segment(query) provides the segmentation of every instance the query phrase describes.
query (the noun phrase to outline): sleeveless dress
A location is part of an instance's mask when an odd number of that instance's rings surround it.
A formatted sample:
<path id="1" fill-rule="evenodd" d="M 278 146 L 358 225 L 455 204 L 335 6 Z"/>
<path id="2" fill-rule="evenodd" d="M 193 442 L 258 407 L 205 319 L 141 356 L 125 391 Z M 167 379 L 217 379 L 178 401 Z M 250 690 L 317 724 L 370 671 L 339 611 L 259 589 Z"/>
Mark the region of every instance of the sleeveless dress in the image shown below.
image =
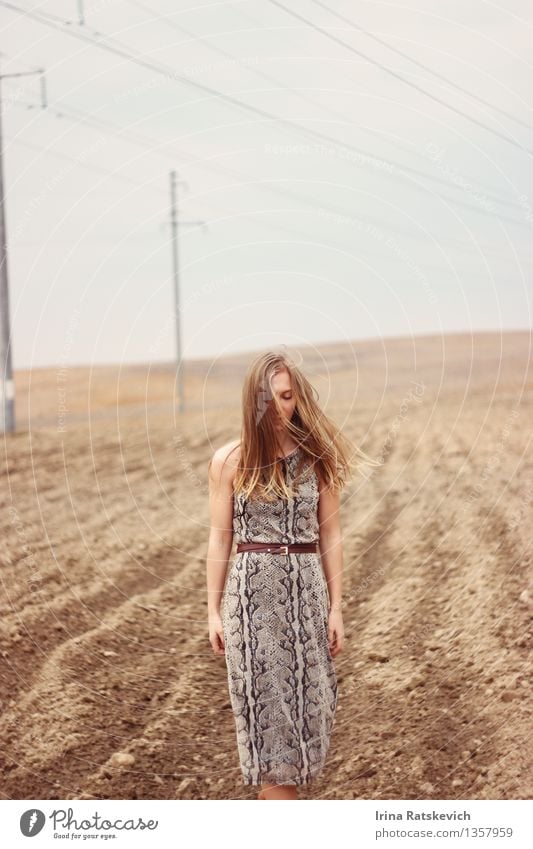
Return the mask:
<path id="1" fill-rule="evenodd" d="M 323 769 L 329 745 L 337 703 L 337 679 L 328 644 L 328 593 L 319 553 L 290 553 L 286 555 L 260 551 L 237 552 L 228 572 L 222 603 L 222 619 L 230 700 L 235 722 L 239 758 L 244 785 L 266 783 L 299 785 L 311 783 Z M 234 496 L 233 529 L 236 542 L 313 542 L 319 539 L 318 506 L 319 495 L 317 474 L 308 464 L 300 477 L 296 498 L 269 502 L 248 500 L 240 493 Z M 302 451 L 300 447 L 279 460 L 283 465 L 287 482 L 294 480 Z"/>

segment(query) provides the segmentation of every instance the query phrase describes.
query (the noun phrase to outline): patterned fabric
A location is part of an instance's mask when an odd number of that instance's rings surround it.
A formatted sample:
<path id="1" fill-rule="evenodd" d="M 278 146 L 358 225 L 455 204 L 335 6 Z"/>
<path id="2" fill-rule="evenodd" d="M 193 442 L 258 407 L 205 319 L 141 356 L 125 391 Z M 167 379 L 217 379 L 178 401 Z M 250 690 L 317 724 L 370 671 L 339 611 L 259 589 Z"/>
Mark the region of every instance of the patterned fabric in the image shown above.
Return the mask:
<path id="1" fill-rule="evenodd" d="M 248 551 L 237 553 L 228 572 L 222 607 L 225 650 L 230 698 L 235 721 L 238 751 L 244 784 L 274 783 L 300 785 L 315 779 L 324 767 L 337 704 L 337 679 L 327 640 L 328 603 L 327 586 L 318 553 L 291 553 L 287 555 Z M 311 542 L 319 539 L 318 508 L 318 482 L 315 471 L 306 465 L 298 485 L 296 498 L 271 502 L 247 501 L 241 493 L 234 496 L 233 530 L 236 542 Z M 299 463 L 300 447 L 279 461 L 283 464 L 287 481 L 293 481 L 304 463 Z"/>

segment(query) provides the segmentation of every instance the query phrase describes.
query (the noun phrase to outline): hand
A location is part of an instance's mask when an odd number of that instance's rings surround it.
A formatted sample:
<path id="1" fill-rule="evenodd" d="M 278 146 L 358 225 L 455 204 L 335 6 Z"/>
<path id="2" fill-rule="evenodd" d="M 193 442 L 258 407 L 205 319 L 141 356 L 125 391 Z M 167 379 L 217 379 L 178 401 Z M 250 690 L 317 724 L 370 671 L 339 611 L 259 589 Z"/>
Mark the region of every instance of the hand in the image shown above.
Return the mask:
<path id="1" fill-rule="evenodd" d="M 225 648 L 222 621 L 219 613 L 211 613 L 208 618 L 209 626 L 209 639 L 215 655 L 225 655 Z"/>
<path id="2" fill-rule="evenodd" d="M 328 638 L 330 653 L 333 658 L 342 651 L 344 646 L 344 632 L 342 614 L 340 611 L 331 610 L 328 619 Z"/>

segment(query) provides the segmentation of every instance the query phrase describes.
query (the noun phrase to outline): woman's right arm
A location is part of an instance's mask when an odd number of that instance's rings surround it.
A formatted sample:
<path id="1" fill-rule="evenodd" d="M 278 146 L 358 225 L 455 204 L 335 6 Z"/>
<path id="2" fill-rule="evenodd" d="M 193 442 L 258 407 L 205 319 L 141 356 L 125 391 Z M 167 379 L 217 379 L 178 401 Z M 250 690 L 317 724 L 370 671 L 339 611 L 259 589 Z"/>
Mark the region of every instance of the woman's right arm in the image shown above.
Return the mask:
<path id="1" fill-rule="evenodd" d="M 215 451 L 208 469 L 209 491 L 210 529 L 206 564 L 208 605 L 209 638 L 215 654 L 224 655 L 224 641 L 220 610 L 228 563 L 233 541 L 233 482 L 234 470 L 231 463 L 225 462 L 228 453 L 225 447 Z"/>

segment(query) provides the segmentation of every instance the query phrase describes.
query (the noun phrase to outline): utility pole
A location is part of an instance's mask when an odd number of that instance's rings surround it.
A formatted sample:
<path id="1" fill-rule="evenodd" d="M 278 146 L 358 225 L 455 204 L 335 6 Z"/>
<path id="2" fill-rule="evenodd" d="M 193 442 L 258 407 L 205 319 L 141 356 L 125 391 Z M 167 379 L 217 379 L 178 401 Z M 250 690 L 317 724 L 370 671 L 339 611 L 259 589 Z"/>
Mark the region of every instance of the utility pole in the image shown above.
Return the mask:
<path id="1" fill-rule="evenodd" d="M 0 396 L 1 400 L 0 431 L 5 432 L 15 432 L 15 393 L 12 369 L 12 341 L 10 325 L 7 243 L 6 205 L 4 189 L 4 152 L 2 128 L 2 114 L 3 110 L 1 86 L 2 79 L 38 74 L 41 76 L 41 92 L 42 108 L 46 107 L 46 99 L 44 69 L 10 74 L 0 74 L 0 371 Z"/>
<path id="2" fill-rule="evenodd" d="M 185 411 L 185 403 L 183 385 L 181 338 L 181 322 L 178 255 L 178 223 L 184 225 L 205 226 L 205 222 L 201 220 L 197 221 L 178 221 L 177 206 L 177 186 L 184 181 L 177 180 L 177 173 L 173 169 L 170 173 L 171 207 L 170 211 L 171 217 L 172 251 L 174 294 L 176 330 L 177 387 L 178 395 L 178 411 L 181 413 Z"/>

